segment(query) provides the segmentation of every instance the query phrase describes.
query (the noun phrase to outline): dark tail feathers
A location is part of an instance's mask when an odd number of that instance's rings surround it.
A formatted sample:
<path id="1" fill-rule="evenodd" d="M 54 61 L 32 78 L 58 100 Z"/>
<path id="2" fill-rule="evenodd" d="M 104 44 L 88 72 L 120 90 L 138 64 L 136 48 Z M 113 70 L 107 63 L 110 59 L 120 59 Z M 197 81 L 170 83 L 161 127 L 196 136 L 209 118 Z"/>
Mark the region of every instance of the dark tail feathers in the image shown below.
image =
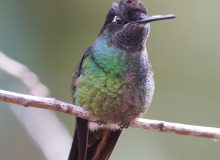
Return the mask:
<path id="1" fill-rule="evenodd" d="M 113 131 L 108 129 L 102 129 L 92 132 L 89 131 L 88 126 L 88 121 L 80 118 L 76 118 L 76 128 L 72 145 L 68 160 L 108 160 L 113 150 L 122 131 L 120 130 Z"/>

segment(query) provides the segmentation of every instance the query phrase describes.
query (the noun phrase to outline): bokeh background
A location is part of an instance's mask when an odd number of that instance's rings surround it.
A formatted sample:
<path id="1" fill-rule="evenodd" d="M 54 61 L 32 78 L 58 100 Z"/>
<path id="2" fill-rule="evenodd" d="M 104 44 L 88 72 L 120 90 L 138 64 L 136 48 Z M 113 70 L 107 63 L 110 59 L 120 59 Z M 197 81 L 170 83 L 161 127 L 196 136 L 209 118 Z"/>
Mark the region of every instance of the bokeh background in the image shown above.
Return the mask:
<path id="1" fill-rule="evenodd" d="M 148 50 L 155 74 L 156 90 L 153 103 L 146 116 L 146 118 L 200 125 L 220 127 L 220 40 L 220 21 L 219 17 L 220 13 L 220 0 L 207 1 L 203 0 L 175 0 L 177 1 L 169 0 L 143 0 L 147 6 L 150 14 L 161 14 L 174 13 L 178 17 L 175 20 L 152 23 L 150 38 L 148 42 Z M 25 64 L 40 77 L 41 81 L 50 88 L 51 96 L 67 102 L 71 102 L 70 89 L 71 79 L 71 75 L 74 69 L 87 47 L 90 46 L 98 34 L 103 24 L 105 16 L 113 0 L 26 0 L 0 0 L 0 50 L 20 62 Z M 220 160 L 220 143 L 206 139 L 152 132 L 140 129 L 135 129 L 129 128 L 123 134 L 111 158 L 113 160 L 125 159 L 130 160 L 136 159 L 141 160 L 183 160 L 187 159 L 204 160 Z M 46 159 L 43 155 L 22 126 L 7 107 L 7 103 L 0 103 L 0 159 L 7 160 L 13 159 L 24 160 L 34 159 L 39 160 Z M 14 91 L 12 84 L 15 85 L 18 81 L 0 71 L 0 88 Z M 74 127 L 74 118 L 69 115 L 57 113 L 60 119 L 72 135 Z"/>

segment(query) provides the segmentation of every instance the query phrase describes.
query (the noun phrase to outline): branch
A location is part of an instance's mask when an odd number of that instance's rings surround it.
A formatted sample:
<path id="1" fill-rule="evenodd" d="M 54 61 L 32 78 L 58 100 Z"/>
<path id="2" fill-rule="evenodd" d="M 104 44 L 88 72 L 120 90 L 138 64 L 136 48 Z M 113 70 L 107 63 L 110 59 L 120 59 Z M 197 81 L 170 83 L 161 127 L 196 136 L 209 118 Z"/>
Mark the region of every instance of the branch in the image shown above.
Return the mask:
<path id="1" fill-rule="evenodd" d="M 10 104 L 10 108 L 12 112 L 18 120 L 24 127 L 31 138 L 39 148 L 46 159 L 50 160 L 59 159 L 66 159 L 69 153 L 69 149 L 71 145 L 72 137 L 56 115 L 56 114 L 48 110 L 47 111 L 39 110 L 26 110 L 22 108 L 14 107 L 14 105 Z M 49 95 L 49 90 L 45 85 L 41 83 L 37 75 L 31 71 L 28 67 L 10 58 L 0 51 L 0 71 L 3 71 L 8 74 L 16 78 L 24 84 L 32 95 L 45 96 Z"/>
<path id="2" fill-rule="evenodd" d="M 15 77 L 25 84 L 26 87 L 30 90 L 31 94 L 45 96 L 49 94 L 49 91 L 47 87 L 41 83 L 37 75 L 30 71 L 30 69 L 26 66 L 25 65 L 18 62 L 5 55 L 5 54 L 0 51 L 0 70 L 1 70 L 14 77 Z"/>
<path id="3" fill-rule="evenodd" d="M 57 100 L 53 98 L 46 98 L 34 96 L 27 95 L 11 92 L 0 90 L 0 101 L 2 101 L 16 104 L 21 105 L 27 107 L 32 107 L 52 110 L 61 112 L 69 114 L 89 120 L 95 122 L 99 120 L 99 118 L 92 115 L 87 111 L 80 107 Z M 220 130 L 219 128 L 207 127 L 203 127 L 199 126 L 189 125 L 174 123 L 167 122 L 155 120 L 151 120 L 139 118 L 134 120 L 130 123 L 130 127 L 146 129 L 154 131 L 157 131 L 167 133 L 172 133 L 184 135 L 188 135 L 212 139 L 217 141 L 220 140 Z M 112 123 L 117 124 L 116 122 L 109 122 L 107 123 Z"/>

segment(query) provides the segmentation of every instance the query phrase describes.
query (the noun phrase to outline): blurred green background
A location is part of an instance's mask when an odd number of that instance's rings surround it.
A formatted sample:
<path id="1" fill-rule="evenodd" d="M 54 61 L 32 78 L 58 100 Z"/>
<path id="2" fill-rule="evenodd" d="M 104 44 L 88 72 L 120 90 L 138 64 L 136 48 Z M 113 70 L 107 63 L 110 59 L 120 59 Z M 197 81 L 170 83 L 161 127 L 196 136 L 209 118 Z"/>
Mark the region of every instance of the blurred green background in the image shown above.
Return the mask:
<path id="1" fill-rule="evenodd" d="M 178 18 L 174 20 L 159 22 L 151 24 L 151 32 L 148 44 L 148 50 L 155 74 L 156 90 L 153 103 L 146 116 L 148 118 L 175 122 L 220 127 L 220 76 L 219 72 L 220 68 L 220 21 L 219 17 L 220 13 L 220 0 L 207 1 L 203 0 L 187 0 L 183 1 L 179 0 L 163 0 L 143 0 L 151 14 L 161 14 L 174 13 Z M 70 89 L 71 79 L 71 75 L 75 67 L 80 60 L 85 50 L 95 39 L 103 25 L 105 16 L 112 3 L 112 0 L 36 0 L 0 0 L 0 50 L 9 56 L 25 64 L 40 77 L 41 81 L 51 90 L 51 96 L 71 103 Z M 193 159 L 198 160 L 220 160 L 220 143 L 201 138 L 197 138 L 152 132 L 140 129 L 134 129 L 130 128 L 125 131 L 112 155 L 111 159 L 117 160 L 122 159 L 131 160 L 135 159 L 142 160 L 178 160 Z M 13 114 L 7 108 L 5 103 L 0 103 L 0 159 L 7 160 L 11 157 L 15 157 L 19 160 L 26 160 L 33 159 L 40 160 L 45 158 L 29 137 L 24 129 L 13 116 Z M 74 128 L 73 123 L 75 118 L 65 114 L 57 113 L 60 118 L 72 134 Z M 0 72 L 0 88 L 7 89 L 7 85 L 13 91 L 10 86 L 16 82 L 10 77 Z"/>

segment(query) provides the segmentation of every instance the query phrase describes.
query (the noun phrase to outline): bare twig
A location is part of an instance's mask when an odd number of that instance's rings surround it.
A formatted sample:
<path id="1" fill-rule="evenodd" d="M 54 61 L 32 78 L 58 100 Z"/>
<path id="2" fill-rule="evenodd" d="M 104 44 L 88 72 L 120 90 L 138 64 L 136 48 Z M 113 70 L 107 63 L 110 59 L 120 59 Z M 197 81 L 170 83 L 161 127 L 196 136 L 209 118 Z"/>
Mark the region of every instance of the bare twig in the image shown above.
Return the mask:
<path id="1" fill-rule="evenodd" d="M 56 115 L 52 112 L 48 110 L 47 111 L 37 110 L 27 110 L 15 107 L 10 103 L 10 109 L 21 123 L 42 152 L 46 159 L 50 160 L 59 159 L 67 159 L 67 158 L 71 144 L 71 137 L 67 130 L 63 125 Z M 0 53 L 0 72 L 1 70 L 14 77 L 15 77 L 24 84 L 32 95 L 44 96 L 48 96 L 49 92 L 46 86 L 42 84 L 36 74 L 30 71 L 28 67 L 12 59 L 1 52 Z"/>
<path id="2" fill-rule="evenodd" d="M 48 95 L 49 92 L 46 86 L 45 86 L 41 83 L 40 82 L 36 74 L 35 74 L 29 70 L 29 68 L 22 64 L 10 58 L 0 51 L 0 70 L 1 70 L 15 77 L 25 84 L 30 91 L 32 93 L 30 94 L 44 96 Z"/>
<path id="3" fill-rule="evenodd" d="M 0 90 L 0 101 L 8 102 L 16 104 L 25 106 L 26 107 L 33 107 L 53 110 L 61 112 L 66 113 L 92 121 L 97 121 L 100 119 L 99 118 L 91 115 L 86 111 L 80 107 L 60 101 L 57 100 L 53 98 L 46 98 L 27 95 L 10 92 L 2 90 Z M 161 121 L 138 118 L 138 119 L 133 120 L 130 125 L 131 127 L 140 128 L 156 131 L 168 133 L 172 133 L 184 135 L 188 135 L 200 137 L 209 138 L 215 140 L 220 140 L 220 128 L 205 127 L 190 125 L 180 124 Z M 114 122 L 107 122 L 110 123 L 116 123 Z"/>

